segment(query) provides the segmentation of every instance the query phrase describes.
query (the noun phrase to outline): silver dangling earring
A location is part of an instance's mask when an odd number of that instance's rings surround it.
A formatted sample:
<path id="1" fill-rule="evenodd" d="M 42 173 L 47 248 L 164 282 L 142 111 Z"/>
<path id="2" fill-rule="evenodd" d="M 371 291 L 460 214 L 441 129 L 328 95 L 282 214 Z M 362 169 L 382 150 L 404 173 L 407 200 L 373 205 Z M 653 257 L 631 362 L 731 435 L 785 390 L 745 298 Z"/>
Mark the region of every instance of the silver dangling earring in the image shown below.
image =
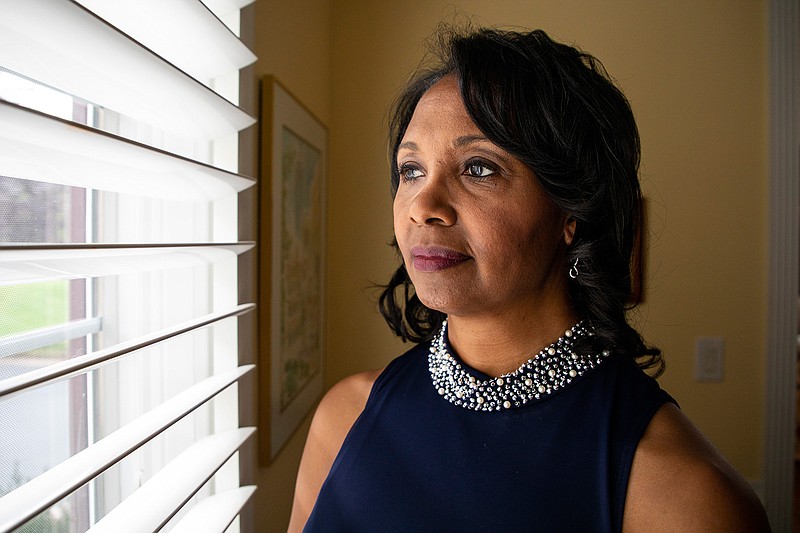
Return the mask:
<path id="1" fill-rule="evenodd" d="M 575 259 L 574 265 L 569 269 L 569 276 L 573 279 L 577 279 L 579 272 L 577 268 L 578 263 L 580 259 Z"/>

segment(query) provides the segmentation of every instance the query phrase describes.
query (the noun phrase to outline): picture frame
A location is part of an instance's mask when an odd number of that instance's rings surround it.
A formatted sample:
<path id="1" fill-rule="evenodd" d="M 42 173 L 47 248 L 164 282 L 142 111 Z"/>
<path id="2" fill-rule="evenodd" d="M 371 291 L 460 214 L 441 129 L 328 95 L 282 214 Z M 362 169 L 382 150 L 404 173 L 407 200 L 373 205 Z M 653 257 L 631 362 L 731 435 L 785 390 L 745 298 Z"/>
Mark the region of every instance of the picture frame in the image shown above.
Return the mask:
<path id="1" fill-rule="evenodd" d="M 272 75 L 261 79 L 261 119 L 259 193 L 259 358 L 259 462 L 263 465 L 270 464 L 316 404 L 324 390 L 325 354 L 325 271 L 326 197 L 328 134 L 326 127 Z"/>

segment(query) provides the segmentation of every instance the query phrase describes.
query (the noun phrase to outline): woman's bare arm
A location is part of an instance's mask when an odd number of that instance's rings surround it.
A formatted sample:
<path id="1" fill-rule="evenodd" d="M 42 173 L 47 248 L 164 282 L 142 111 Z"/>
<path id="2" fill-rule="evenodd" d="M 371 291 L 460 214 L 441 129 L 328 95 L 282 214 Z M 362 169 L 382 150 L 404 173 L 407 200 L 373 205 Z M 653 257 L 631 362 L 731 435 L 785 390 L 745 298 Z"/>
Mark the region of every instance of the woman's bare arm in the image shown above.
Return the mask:
<path id="1" fill-rule="evenodd" d="M 623 532 L 737 533 L 770 531 L 763 507 L 749 485 L 731 465 L 673 404 L 666 404 L 655 415 L 637 448 L 633 462 L 625 508 Z"/>
<path id="2" fill-rule="evenodd" d="M 353 375 L 343 380 L 330 389 L 321 401 L 315 413 L 306 442 L 298 473 L 290 522 L 288 532 L 293 533 L 302 531 L 314 505 L 320 489 L 347 434 L 365 406 L 373 384 L 381 370 Z"/>

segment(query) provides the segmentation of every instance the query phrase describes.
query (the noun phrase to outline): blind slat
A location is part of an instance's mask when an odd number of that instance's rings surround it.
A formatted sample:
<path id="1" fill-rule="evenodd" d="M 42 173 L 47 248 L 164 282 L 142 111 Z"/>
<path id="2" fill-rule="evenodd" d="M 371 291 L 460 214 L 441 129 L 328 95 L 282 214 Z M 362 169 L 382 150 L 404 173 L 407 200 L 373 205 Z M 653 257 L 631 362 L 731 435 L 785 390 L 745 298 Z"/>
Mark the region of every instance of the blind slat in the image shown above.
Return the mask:
<path id="1" fill-rule="evenodd" d="M 234 11 L 237 11 L 246 6 L 252 4 L 256 0 L 201 0 L 205 5 L 218 16 L 221 16 Z"/>
<path id="2" fill-rule="evenodd" d="M 117 462 L 226 388 L 252 369 L 255 365 L 246 365 L 208 378 L 180 393 L 59 464 L 11 492 L 0 498 L 0 531 L 8 531 L 20 525 L 99 474 L 108 467 Z"/>
<path id="3" fill-rule="evenodd" d="M 219 138 L 244 129 L 254 123 L 255 119 L 211 90 L 121 33 L 74 2 L 61 0 L 0 0 L 0 66 L 81 98 L 166 131 L 173 132 L 186 138 L 207 140 Z"/>
<path id="4" fill-rule="evenodd" d="M 192 507 L 189 511 L 169 532 L 173 533 L 224 533 L 233 520 L 237 516 L 256 490 L 256 486 L 246 486 L 226 491 L 202 500 Z"/>
<path id="5" fill-rule="evenodd" d="M 148 271 L 162 270 L 166 268 L 189 267 L 197 266 L 200 262 L 210 264 L 250 250 L 255 244 L 251 242 L 235 243 L 209 243 L 126 245 L 96 244 L 12 246 L 4 246 L 0 251 L 0 285 L 32 283 L 57 279 L 70 279 L 98 277 Z"/>
<path id="6" fill-rule="evenodd" d="M 78 0 L 76 1 L 191 76 L 205 84 L 214 77 L 233 72 L 253 63 L 256 57 L 213 13 L 197 0 L 172 0 L 168 3 L 161 0 L 138 0 L 134 2 L 110 2 L 106 0 Z M 159 13 L 156 18 L 151 13 Z"/>
<path id="7" fill-rule="evenodd" d="M 85 373 L 111 361 L 134 351 L 142 349 L 233 316 L 241 315 L 251 311 L 255 308 L 255 304 L 242 304 L 231 310 L 225 312 L 213 313 L 121 343 L 93 352 L 61 361 L 0 381 L 0 398 L 5 398 L 57 381 L 70 378 L 81 373 Z"/>
<path id="8" fill-rule="evenodd" d="M 0 169 L 0 175 L 37 181 L 107 191 L 186 201 L 200 200 L 209 201 L 244 190 L 256 182 L 252 179 L 130 141 L 124 138 L 27 109 L 4 101 L 0 101 Z"/>
<path id="9" fill-rule="evenodd" d="M 41 328 L 0 338 L 0 359 L 9 356 L 37 349 L 61 342 L 67 341 L 86 336 L 100 331 L 102 327 L 102 319 L 97 317 L 77 320 L 54 326 Z M 2 396 L 2 382 L 0 382 L 0 396 Z"/>
<path id="10" fill-rule="evenodd" d="M 255 432 L 255 428 L 242 428 L 208 436 L 200 440 L 185 450 L 118 505 L 90 529 L 90 533 L 138 533 L 146 531 L 157 531 L 167 523 L 177 512 L 243 444 Z"/>

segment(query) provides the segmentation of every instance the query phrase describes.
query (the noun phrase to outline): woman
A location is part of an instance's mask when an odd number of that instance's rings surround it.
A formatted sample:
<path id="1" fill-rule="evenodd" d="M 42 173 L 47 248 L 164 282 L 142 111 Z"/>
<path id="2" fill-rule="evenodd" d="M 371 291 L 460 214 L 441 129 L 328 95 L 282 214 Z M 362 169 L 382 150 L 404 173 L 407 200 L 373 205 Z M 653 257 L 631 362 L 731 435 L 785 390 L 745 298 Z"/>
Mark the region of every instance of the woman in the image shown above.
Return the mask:
<path id="1" fill-rule="evenodd" d="M 647 346 L 626 320 L 625 304 L 631 289 L 630 260 L 639 213 L 639 138 L 629 103 L 591 56 L 552 40 L 543 32 L 522 33 L 484 30 L 445 39 L 440 66 L 418 74 L 398 100 L 392 122 L 394 230 L 403 261 L 380 299 L 382 312 L 396 335 L 420 343 L 381 371 L 352 376 L 332 388 L 317 409 L 300 467 L 290 531 L 324 531 L 768 531 L 763 510 L 747 484 L 690 423 L 642 367 L 662 368 L 659 350 Z"/>

